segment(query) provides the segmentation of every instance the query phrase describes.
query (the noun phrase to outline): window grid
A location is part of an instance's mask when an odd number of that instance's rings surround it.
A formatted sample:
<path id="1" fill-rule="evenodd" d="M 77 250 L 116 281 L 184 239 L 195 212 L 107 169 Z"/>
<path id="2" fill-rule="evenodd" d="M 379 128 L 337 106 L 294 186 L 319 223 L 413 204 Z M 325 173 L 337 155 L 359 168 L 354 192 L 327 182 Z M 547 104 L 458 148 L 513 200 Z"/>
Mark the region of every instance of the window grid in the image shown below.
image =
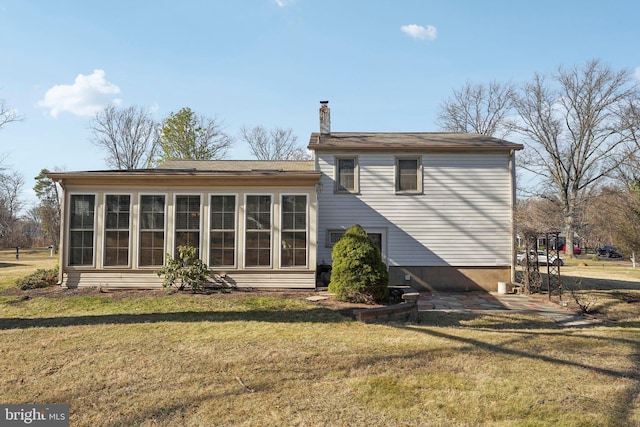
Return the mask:
<path id="1" fill-rule="evenodd" d="M 71 209 L 70 216 L 69 245 L 69 266 L 89 266 L 93 264 L 94 240 L 95 195 L 71 195 L 70 200 Z"/>
<path id="2" fill-rule="evenodd" d="M 298 267 L 307 265 L 307 195 L 284 195 L 282 198 L 282 222 L 281 227 L 282 231 L 281 240 L 281 262 L 282 266 Z"/>
<path id="3" fill-rule="evenodd" d="M 245 266 L 250 267 L 271 267 L 271 195 L 248 195 L 246 199 L 245 240 Z"/>
<path id="4" fill-rule="evenodd" d="M 181 195 L 176 197 L 175 222 L 175 254 L 178 255 L 178 246 L 191 246 L 197 249 L 197 255 L 199 258 L 200 242 L 200 195 Z"/>
<path id="5" fill-rule="evenodd" d="M 164 264 L 165 242 L 165 234 L 164 230 L 165 226 L 165 195 L 142 195 L 140 199 L 140 243 L 139 266 L 161 266 Z"/>
<path id="6" fill-rule="evenodd" d="M 211 197 L 210 211 L 211 209 L 210 242 L 210 248 L 209 263 L 211 267 L 230 266 L 235 266 L 236 206 L 236 197 L 233 195 L 227 195 L 221 196 L 215 195 Z"/>
<path id="7" fill-rule="evenodd" d="M 130 195 L 106 195 L 105 219 L 105 243 L 104 266 L 128 266 L 129 262 L 129 235 L 130 213 Z"/>

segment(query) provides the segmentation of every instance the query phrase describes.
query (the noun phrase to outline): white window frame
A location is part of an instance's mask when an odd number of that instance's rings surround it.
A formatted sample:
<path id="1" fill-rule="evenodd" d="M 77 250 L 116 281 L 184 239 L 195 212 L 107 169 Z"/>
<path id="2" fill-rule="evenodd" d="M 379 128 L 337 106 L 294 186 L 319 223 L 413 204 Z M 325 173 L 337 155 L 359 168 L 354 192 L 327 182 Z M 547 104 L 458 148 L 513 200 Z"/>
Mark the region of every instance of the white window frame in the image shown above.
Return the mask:
<path id="1" fill-rule="evenodd" d="M 102 231 L 103 241 L 102 266 L 106 269 L 131 268 L 132 262 L 132 257 L 133 235 L 132 231 L 134 212 L 133 213 L 134 198 L 132 193 L 109 192 L 104 194 L 103 203 L 103 224 Z M 128 250 L 128 256 L 127 265 L 106 265 L 107 237 L 107 198 L 110 196 L 129 196 L 129 224 L 128 231 L 129 235 Z"/>
<path id="2" fill-rule="evenodd" d="M 98 213 L 99 209 L 98 200 L 98 195 L 97 193 L 77 191 L 68 194 L 68 199 L 69 207 L 67 217 L 68 228 L 65 236 L 67 240 L 66 257 L 66 266 L 72 268 L 76 268 L 80 269 L 85 268 L 96 268 L 96 267 L 98 224 Z M 71 226 L 72 204 L 71 206 L 72 196 L 92 196 L 94 197 L 93 240 L 92 245 L 93 249 L 92 260 L 91 264 L 73 265 L 70 263 L 71 259 L 71 231 L 73 231 Z"/>
<path id="3" fill-rule="evenodd" d="M 243 264 L 244 269 L 250 269 L 254 270 L 258 269 L 273 269 L 274 249 L 275 235 L 274 214 L 275 200 L 274 193 L 268 193 L 252 192 L 244 194 L 244 202 L 242 216 L 242 236 L 243 246 L 242 244 L 243 252 L 242 254 Z M 248 198 L 254 196 L 260 197 L 265 196 L 270 196 L 271 200 L 270 209 L 270 249 L 269 266 L 265 265 L 247 266 L 247 232 L 249 231 L 246 226 L 247 216 L 247 202 Z"/>
<path id="4" fill-rule="evenodd" d="M 136 221 L 137 225 L 136 236 L 136 249 L 135 264 L 138 269 L 157 269 L 163 265 L 166 261 L 168 238 L 168 210 L 169 200 L 168 193 L 144 192 L 146 193 L 139 193 L 137 202 L 138 202 L 136 213 Z M 146 229 L 144 230 L 141 227 L 141 206 L 142 208 L 141 199 L 145 196 L 164 196 L 164 216 L 163 231 L 164 235 L 163 254 L 163 264 L 161 265 L 146 265 L 142 266 L 140 265 L 141 235 L 143 231 L 150 231 Z M 156 231 L 160 229 L 152 229 Z"/>
<path id="5" fill-rule="evenodd" d="M 239 242 L 239 234 L 244 230 L 240 226 L 241 218 L 239 213 L 240 195 L 237 193 L 226 193 L 216 192 L 214 193 L 209 193 L 206 200 L 207 208 L 206 226 L 207 234 L 205 241 L 206 241 L 206 254 L 207 264 L 210 268 L 215 270 L 236 269 L 238 264 L 239 248 L 238 246 Z M 235 196 L 234 217 L 235 224 L 234 253 L 234 264 L 232 265 L 216 266 L 210 265 L 211 239 L 211 208 L 212 210 L 211 199 L 214 196 Z"/>
<path id="6" fill-rule="evenodd" d="M 171 252 L 174 258 L 178 258 L 176 233 L 178 232 L 177 223 L 177 197 L 199 197 L 199 217 L 198 230 L 199 236 L 197 249 L 200 260 L 203 258 L 203 226 L 204 222 L 203 217 L 203 193 L 197 193 L 187 192 L 185 193 L 174 193 L 173 200 L 173 216 L 172 220 L 173 225 L 172 244 Z"/>
<path id="7" fill-rule="evenodd" d="M 278 247 L 280 251 L 279 255 L 280 261 L 280 268 L 285 269 L 308 269 L 309 263 L 310 238 L 309 229 L 310 195 L 307 193 L 298 193 L 284 192 L 280 194 L 280 207 L 279 230 Z M 303 196 L 306 198 L 305 213 L 305 223 L 306 243 L 306 250 L 305 265 L 295 265 L 291 266 L 287 265 L 283 265 L 282 254 L 282 233 L 285 232 L 282 225 L 283 214 L 282 201 L 285 196 Z"/>

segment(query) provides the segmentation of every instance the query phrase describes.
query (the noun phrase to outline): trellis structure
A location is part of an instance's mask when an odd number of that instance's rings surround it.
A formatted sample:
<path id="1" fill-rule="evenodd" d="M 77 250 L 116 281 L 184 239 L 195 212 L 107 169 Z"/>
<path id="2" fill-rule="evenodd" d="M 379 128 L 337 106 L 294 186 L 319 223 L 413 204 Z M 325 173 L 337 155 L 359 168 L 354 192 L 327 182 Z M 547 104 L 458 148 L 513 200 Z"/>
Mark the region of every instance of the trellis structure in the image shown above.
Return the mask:
<path id="1" fill-rule="evenodd" d="M 529 294 L 542 292 L 543 279 L 540 270 L 539 260 L 537 255 L 538 251 L 538 241 L 541 234 L 535 233 L 528 233 L 525 237 L 524 241 L 525 245 L 525 255 L 522 262 L 524 277 L 524 292 Z M 558 295 L 561 300 L 562 296 L 562 284 L 560 270 L 559 246 L 558 242 L 559 232 L 545 233 L 546 241 L 546 248 L 545 252 L 547 261 L 546 263 L 547 269 L 547 288 L 549 299 L 554 295 Z M 559 261 L 553 262 L 549 262 L 554 258 Z M 535 254 L 535 256 L 529 256 L 526 254 Z"/>

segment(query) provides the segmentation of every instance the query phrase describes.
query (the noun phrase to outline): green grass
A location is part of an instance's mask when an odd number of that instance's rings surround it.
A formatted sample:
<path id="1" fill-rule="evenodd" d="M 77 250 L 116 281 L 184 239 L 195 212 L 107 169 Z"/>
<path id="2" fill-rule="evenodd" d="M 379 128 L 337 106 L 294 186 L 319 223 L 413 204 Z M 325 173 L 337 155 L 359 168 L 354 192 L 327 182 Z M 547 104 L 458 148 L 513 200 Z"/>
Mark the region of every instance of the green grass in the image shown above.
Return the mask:
<path id="1" fill-rule="evenodd" d="M 640 304 L 635 302 L 635 292 L 627 288 L 601 290 L 601 312 L 618 317 L 618 321 L 565 329 L 543 317 L 509 313 L 422 313 L 420 324 L 369 325 L 357 322 L 295 296 L 277 298 L 264 294 L 243 293 L 203 295 L 173 294 L 146 291 L 129 293 L 42 290 L 21 293 L 10 290 L 13 267 L 0 267 L 0 287 L 6 290 L 0 297 L 0 356 L 4 362 L 0 379 L 0 403 L 70 403 L 72 426 L 254 426 L 258 425 L 343 426 L 461 425 L 466 426 L 627 426 L 640 425 Z"/>

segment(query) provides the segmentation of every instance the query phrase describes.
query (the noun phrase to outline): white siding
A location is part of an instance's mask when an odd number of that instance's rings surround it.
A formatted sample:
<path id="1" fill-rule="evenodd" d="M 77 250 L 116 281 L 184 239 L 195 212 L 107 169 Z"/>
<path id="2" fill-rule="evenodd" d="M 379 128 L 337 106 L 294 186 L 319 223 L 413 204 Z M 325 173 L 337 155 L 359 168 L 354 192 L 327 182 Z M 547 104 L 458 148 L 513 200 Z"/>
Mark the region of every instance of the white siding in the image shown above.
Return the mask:
<path id="1" fill-rule="evenodd" d="M 318 157 L 318 164 L 322 172 L 322 190 L 319 196 L 319 211 L 318 260 L 330 260 L 331 249 L 326 247 L 327 230 L 346 228 L 357 223 L 366 228 L 386 229 L 387 239 L 385 243 L 389 266 L 509 266 L 511 257 L 511 182 L 508 153 L 446 153 L 422 154 L 423 176 L 423 194 L 407 195 L 395 195 L 394 154 L 358 154 L 360 194 L 333 194 L 333 155 L 321 153 Z"/>

